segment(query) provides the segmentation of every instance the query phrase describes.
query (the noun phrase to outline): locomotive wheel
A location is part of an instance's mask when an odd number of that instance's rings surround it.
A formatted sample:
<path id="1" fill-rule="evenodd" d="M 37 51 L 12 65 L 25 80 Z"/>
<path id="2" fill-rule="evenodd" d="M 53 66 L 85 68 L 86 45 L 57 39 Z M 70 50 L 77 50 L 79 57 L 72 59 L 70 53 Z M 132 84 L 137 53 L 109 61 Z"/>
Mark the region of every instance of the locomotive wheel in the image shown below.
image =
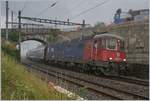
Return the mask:
<path id="1" fill-rule="evenodd" d="M 110 63 L 110 65 L 108 67 L 102 68 L 102 70 L 105 76 L 106 75 L 115 76 L 119 76 L 120 72 L 119 65 L 118 64 Z"/>
<path id="2" fill-rule="evenodd" d="M 105 74 L 99 69 L 96 69 L 94 72 L 94 74 L 98 76 L 103 75 Z"/>
<path id="3" fill-rule="evenodd" d="M 102 67 L 100 67 L 100 70 L 103 75 L 109 75 L 110 74 L 109 71 L 110 73 L 110 68 Z"/>
<path id="4" fill-rule="evenodd" d="M 96 66 L 97 67 L 93 67 L 96 68 L 91 71 L 95 74 L 94 75 L 98 76 L 103 75 L 104 75 L 104 74 L 101 68 Z"/>

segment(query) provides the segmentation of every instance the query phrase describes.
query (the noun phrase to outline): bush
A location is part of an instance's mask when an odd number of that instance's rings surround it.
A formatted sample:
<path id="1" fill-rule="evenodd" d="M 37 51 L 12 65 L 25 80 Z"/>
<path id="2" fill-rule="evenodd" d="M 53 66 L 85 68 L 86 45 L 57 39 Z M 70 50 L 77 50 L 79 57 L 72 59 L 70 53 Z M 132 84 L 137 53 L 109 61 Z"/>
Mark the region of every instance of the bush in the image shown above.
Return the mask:
<path id="1" fill-rule="evenodd" d="M 13 32 L 9 33 L 9 37 L 8 35 L 9 40 L 14 42 L 18 42 L 19 36 L 20 35 L 16 32 Z"/>
<path id="2" fill-rule="evenodd" d="M 56 42 L 58 39 L 58 34 L 60 34 L 60 30 L 56 29 L 51 29 L 51 31 L 49 33 L 49 38 L 48 38 L 50 42 Z"/>
<path id="3" fill-rule="evenodd" d="M 16 49 L 16 44 L 15 43 L 11 43 L 6 41 L 2 41 L 2 43 L 1 48 L 3 52 L 11 56 L 15 59 L 18 60 L 20 56 L 19 55 L 19 50 Z"/>
<path id="4" fill-rule="evenodd" d="M 2 43 L 1 48 L 3 52 L 11 56 L 15 59 L 18 60 L 19 58 L 19 50 L 16 49 L 16 44 L 15 43 L 11 43 L 6 41 L 2 41 Z"/>

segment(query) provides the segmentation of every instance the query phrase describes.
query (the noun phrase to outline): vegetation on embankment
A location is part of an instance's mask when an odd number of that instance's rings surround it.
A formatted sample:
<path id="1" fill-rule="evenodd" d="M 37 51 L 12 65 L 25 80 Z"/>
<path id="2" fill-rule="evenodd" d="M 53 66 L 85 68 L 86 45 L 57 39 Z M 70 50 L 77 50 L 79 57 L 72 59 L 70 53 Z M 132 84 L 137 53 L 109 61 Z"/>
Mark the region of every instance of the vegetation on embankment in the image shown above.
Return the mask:
<path id="1" fill-rule="evenodd" d="M 30 99 L 35 100 L 33 99 L 39 100 L 39 99 L 43 100 L 50 99 L 48 100 L 61 99 L 68 99 L 68 97 L 67 96 L 56 91 L 53 87 L 49 87 L 48 84 L 37 77 L 36 74 L 32 73 L 27 71 L 23 65 L 18 62 L 17 58 L 13 58 L 16 57 L 18 57 L 17 54 L 18 53 L 13 44 L 7 43 L 8 44 L 4 43 L 2 45 L 2 51 L 1 55 L 2 63 L 2 75 L 1 86 L 2 88 L 1 93 L 2 99 L 8 100 L 10 99 L 15 100 L 26 99 L 24 100 Z"/>
<path id="2" fill-rule="evenodd" d="M 60 34 L 60 30 L 58 29 L 51 29 L 48 34 L 49 35 L 48 38 L 49 42 L 56 42 L 58 39 L 58 34 Z"/>
<path id="3" fill-rule="evenodd" d="M 19 60 L 19 50 L 16 49 L 16 43 L 12 42 L 8 42 L 3 40 L 2 41 L 1 48 L 3 53 L 4 52 L 6 54 L 7 54 L 12 57 L 16 60 Z"/>

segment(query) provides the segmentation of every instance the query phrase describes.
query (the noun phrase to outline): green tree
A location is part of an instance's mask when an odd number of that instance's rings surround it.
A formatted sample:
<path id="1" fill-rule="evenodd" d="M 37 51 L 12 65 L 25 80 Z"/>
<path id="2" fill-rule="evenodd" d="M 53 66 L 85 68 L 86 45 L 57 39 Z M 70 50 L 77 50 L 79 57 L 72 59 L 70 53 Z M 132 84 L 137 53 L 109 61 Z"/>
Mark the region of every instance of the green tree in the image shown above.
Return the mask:
<path id="1" fill-rule="evenodd" d="M 9 37 L 8 35 L 9 40 L 14 42 L 18 42 L 19 34 L 16 32 L 13 32 L 9 33 Z"/>

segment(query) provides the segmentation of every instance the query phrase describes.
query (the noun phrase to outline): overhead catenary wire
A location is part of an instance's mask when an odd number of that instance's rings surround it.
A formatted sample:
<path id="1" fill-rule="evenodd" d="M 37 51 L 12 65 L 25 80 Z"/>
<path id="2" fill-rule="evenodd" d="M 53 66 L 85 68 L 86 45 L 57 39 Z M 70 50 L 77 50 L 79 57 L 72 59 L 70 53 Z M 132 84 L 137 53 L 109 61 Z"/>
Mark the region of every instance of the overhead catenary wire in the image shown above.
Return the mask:
<path id="1" fill-rule="evenodd" d="M 100 6 L 101 6 L 111 0 L 105 0 L 104 2 L 97 4 L 97 5 L 85 10 L 74 16 L 69 19 L 74 19 L 82 15 L 83 14 L 84 14 Z"/>
<path id="2" fill-rule="evenodd" d="M 23 12 L 27 5 L 28 0 L 27 2 L 27 0 L 24 2 L 24 5 L 22 9 L 21 8 L 21 12 Z"/>
<path id="3" fill-rule="evenodd" d="M 42 15 L 44 13 L 50 8 L 54 7 L 58 2 L 59 1 L 55 1 L 55 2 L 46 8 L 41 11 L 41 12 L 36 15 L 37 16 Z"/>
<path id="4" fill-rule="evenodd" d="M 80 1 L 77 5 L 75 5 L 72 9 L 72 10 L 78 7 L 80 7 L 84 2 L 85 4 L 85 0 Z"/>
<path id="5" fill-rule="evenodd" d="M 82 5 L 83 5 L 84 2 L 85 4 L 85 0 L 82 0 L 78 2 L 77 5 L 76 5 L 69 10 L 72 11 L 77 8 L 78 8 Z M 68 12 L 63 13 L 66 15 Z"/>

